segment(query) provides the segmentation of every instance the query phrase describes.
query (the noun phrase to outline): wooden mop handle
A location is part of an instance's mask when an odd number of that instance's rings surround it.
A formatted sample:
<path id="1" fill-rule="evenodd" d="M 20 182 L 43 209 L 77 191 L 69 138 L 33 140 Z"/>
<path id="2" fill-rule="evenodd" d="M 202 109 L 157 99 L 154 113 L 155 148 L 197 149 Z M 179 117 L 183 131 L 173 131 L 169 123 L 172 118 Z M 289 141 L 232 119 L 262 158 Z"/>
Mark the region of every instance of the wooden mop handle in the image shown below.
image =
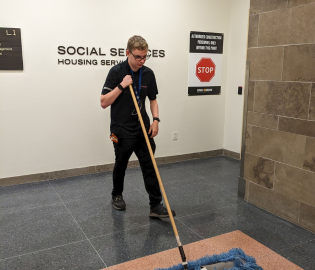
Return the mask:
<path id="1" fill-rule="evenodd" d="M 137 112 L 141 125 L 145 138 L 150 154 L 151 158 L 157 177 L 160 187 L 167 209 L 171 222 L 175 236 L 178 238 L 178 233 L 174 220 L 169 204 L 164 188 L 158 169 L 156 163 L 154 156 L 149 139 L 144 124 L 138 105 L 133 89 L 131 85 L 129 85 L 130 91 L 136 108 Z"/>

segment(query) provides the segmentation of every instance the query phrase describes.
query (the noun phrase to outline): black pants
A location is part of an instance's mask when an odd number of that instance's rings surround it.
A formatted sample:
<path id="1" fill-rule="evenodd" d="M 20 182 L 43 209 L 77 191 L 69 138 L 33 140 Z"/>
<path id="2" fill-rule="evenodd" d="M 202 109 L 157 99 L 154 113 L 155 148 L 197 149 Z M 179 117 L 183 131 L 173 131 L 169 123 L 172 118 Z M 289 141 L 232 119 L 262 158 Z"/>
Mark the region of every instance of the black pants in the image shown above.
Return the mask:
<path id="1" fill-rule="evenodd" d="M 115 164 L 113 172 L 113 188 L 112 195 L 122 195 L 124 187 L 124 181 L 125 173 L 128 163 L 129 159 L 133 152 L 135 153 L 139 161 L 141 168 L 144 180 L 145 188 L 149 195 L 150 206 L 153 207 L 161 203 L 162 197 L 157 178 L 146 142 L 144 136 L 140 136 L 136 138 L 120 138 L 117 144 L 113 143 L 115 151 Z M 154 154 L 156 146 L 154 140 L 150 138 L 150 142 L 152 150 Z"/>

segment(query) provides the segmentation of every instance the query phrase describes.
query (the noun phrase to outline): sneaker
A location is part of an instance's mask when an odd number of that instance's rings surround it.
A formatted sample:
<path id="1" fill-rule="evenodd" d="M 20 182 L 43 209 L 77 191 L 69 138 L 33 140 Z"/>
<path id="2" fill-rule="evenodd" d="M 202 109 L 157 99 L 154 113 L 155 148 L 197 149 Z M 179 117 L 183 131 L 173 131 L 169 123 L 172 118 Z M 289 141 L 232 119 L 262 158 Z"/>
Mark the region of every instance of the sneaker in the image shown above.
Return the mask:
<path id="1" fill-rule="evenodd" d="M 121 211 L 126 209 L 126 204 L 124 200 L 123 201 L 123 196 L 121 195 L 115 195 L 117 196 L 112 196 L 112 204 L 115 209 Z"/>
<path id="2" fill-rule="evenodd" d="M 150 213 L 149 217 L 152 218 L 168 218 L 169 216 L 169 215 L 166 208 L 162 205 L 164 204 L 160 204 L 150 209 Z M 173 217 L 177 216 L 176 215 L 174 210 L 171 210 L 172 212 Z"/>

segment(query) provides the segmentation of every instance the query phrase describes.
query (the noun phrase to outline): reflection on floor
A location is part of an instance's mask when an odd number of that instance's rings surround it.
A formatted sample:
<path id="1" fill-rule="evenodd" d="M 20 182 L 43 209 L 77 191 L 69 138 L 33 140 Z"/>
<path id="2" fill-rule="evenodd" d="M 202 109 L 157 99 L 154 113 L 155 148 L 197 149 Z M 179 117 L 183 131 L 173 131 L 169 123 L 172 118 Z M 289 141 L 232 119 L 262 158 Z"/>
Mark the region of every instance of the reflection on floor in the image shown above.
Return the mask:
<path id="1" fill-rule="evenodd" d="M 111 173 L 103 173 L 72 177 L 57 180 L 0 188 L 0 269 L 100 269 L 177 247 L 170 223 L 149 219 L 149 210 L 148 197 L 143 185 L 141 172 L 139 168 L 128 169 L 126 175 L 124 197 L 127 204 L 127 210 L 123 212 L 113 210 L 110 203 L 111 181 Z M 242 200 L 237 197 L 237 184 L 240 162 L 226 157 L 217 157 L 193 160 L 158 166 L 170 204 L 177 214 L 175 218 L 182 244 L 185 245 L 237 230 L 249 236 L 290 261 L 304 269 L 314 269 L 315 261 L 315 234 L 271 214 Z"/>

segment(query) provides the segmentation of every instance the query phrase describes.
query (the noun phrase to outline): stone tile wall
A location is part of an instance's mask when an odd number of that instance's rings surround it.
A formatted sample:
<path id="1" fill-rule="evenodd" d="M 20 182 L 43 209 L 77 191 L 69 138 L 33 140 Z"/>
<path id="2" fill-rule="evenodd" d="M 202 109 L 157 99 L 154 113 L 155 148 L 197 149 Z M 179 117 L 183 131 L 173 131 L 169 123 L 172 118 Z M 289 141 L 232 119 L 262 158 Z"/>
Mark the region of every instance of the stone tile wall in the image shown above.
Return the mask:
<path id="1" fill-rule="evenodd" d="M 249 84 L 245 159 L 244 174 L 246 181 L 246 190 L 245 197 L 248 201 L 273 213 L 315 232 L 315 0 L 251 0 L 250 11 L 247 61 L 250 61 L 250 80 Z"/>

